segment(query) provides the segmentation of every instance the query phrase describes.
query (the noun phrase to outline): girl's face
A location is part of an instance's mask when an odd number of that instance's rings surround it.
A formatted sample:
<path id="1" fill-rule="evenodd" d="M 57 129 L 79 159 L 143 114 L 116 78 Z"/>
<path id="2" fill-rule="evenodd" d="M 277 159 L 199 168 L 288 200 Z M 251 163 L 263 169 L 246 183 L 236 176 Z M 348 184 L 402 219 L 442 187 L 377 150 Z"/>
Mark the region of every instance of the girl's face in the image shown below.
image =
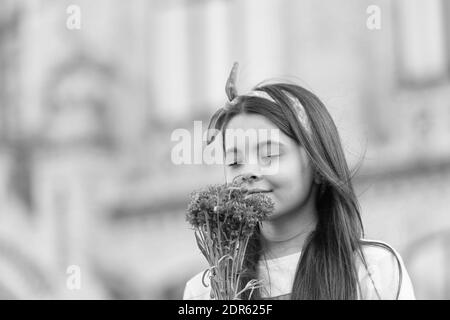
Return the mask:
<path id="1" fill-rule="evenodd" d="M 248 175 L 253 178 L 247 184 L 250 190 L 258 190 L 267 194 L 274 201 L 275 209 L 271 219 L 278 217 L 307 201 L 312 193 L 313 179 L 313 170 L 309 159 L 303 147 L 299 146 L 295 141 L 286 135 L 273 123 L 264 116 L 256 114 L 240 114 L 233 117 L 227 125 L 226 130 L 232 129 L 232 135 L 240 137 L 236 132 L 257 132 L 257 139 L 230 139 L 225 138 L 225 161 L 227 181 L 231 181 L 238 175 Z M 278 134 L 272 135 L 270 130 L 277 130 Z M 270 133 L 260 134 L 265 131 Z M 225 131 L 226 135 L 231 131 Z M 251 133 L 245 136 L 250 137 Z M 244 143 L 238 141 L 246 141 Z"/>

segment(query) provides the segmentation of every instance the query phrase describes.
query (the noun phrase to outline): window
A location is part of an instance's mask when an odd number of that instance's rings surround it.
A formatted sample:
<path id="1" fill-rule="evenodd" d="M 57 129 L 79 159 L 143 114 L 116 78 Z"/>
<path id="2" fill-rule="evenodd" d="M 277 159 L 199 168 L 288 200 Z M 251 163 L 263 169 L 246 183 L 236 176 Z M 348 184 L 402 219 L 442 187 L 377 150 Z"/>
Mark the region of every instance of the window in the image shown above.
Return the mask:
<path id="1" fill-rule="evenodd" d="M 448 48 L 446 47 L 445 22 L 444 18 L 450 11 L 443 13 L 445 0 L 430 0 L 426 1 L 418 0 L 401 0 L 396 3 L 397 37 L 396 42 L 397 48 L 400 82 L 406 86 L 421 86 L 433 84 L 441 82 L 447 78 L 448 72 L 447 64 L 448 62 Z"/>

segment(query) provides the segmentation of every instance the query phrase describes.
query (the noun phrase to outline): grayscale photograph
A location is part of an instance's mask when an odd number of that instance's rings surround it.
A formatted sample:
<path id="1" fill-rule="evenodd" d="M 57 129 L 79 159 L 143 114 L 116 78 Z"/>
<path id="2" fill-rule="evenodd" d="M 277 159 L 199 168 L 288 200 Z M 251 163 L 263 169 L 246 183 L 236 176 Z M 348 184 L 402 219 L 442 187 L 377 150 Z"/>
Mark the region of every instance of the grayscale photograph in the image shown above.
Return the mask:
<path id="1" fill-rule="evenodd" d="M 266 300 L 450 300 L 450 0 L 0 0 L 0 300 L 181 300 L 173 314 L 206 319 L 218 314 L 220 310 L 191 300 L 260 300 L 259 304 L 223 305 L 220 311 L 231 318 L 250 314 L 273 315 L 280 306 Z"/>

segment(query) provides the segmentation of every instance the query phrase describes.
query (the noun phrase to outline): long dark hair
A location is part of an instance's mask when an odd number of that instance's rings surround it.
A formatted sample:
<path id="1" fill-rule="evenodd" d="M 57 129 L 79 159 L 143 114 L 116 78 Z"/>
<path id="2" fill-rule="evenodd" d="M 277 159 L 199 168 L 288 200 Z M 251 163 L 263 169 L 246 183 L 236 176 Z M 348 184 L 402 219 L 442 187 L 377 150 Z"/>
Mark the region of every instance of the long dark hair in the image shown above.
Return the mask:
<path id="1" fill-rule="evenodd" d="M 272 121 L 280 130 L 304 148 L 321 180 L 315 201 L 318 214 L 318 220 L 315 230 L 310 233 L 304 244 L 297 268 L 290 299 L 357 299 L 359 284 L 355 257 L 360 257 L 366 269 L 367 265 L 362 248 L 363 245 L 374 245 L 383 247 L 394 254 L 398 263 L 400 279 L 397 294 L 398 299 L 402 279 L 400 262 L 393 249 L 384 243 L 364 240 L 364 231 L 360 213 L 360 207 L 351 182 L 352 175 L 346 161 L 337 129 L 327 109 L 316 95 L 297 85 L 285 83 L 275 83 L 257 86 L 254 90 L 266 92 L 275 102 L 256 96 L 239 96 L 237 101 L 217 111 L 210 120 L 209 129 L 220 130 L 223 134 L 229 121 L 238 114 L 244 113 L 261 115 Z M 244 262 L 247 271 L 242 277 L 241 287 L 251 279 L 257 278 L 257 268 L 262 252 L 259 229 L 250 241 Z M 304 107 L 310 126 L 311 134 L 308 134 L 298 120 L 296 112 L 285 92 L 297 98 Z M 261 299 L 261 292 L 257 291 L 250 296 L 248 291 L 243 295 L 242 299 Z"/>

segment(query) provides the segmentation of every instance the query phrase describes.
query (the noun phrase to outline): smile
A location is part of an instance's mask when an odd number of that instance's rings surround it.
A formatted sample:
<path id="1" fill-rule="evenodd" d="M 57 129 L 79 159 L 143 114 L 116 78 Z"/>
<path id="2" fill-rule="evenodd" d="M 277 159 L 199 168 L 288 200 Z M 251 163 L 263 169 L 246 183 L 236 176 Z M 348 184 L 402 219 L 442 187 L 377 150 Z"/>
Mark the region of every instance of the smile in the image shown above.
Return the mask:
<path id="1" fill-rule="evenodd" d="M 248 191 L 248 194 L 261 193 L 268 193 L 272 192 L 272 190 L 256 189 L 252 189 Z"/>

